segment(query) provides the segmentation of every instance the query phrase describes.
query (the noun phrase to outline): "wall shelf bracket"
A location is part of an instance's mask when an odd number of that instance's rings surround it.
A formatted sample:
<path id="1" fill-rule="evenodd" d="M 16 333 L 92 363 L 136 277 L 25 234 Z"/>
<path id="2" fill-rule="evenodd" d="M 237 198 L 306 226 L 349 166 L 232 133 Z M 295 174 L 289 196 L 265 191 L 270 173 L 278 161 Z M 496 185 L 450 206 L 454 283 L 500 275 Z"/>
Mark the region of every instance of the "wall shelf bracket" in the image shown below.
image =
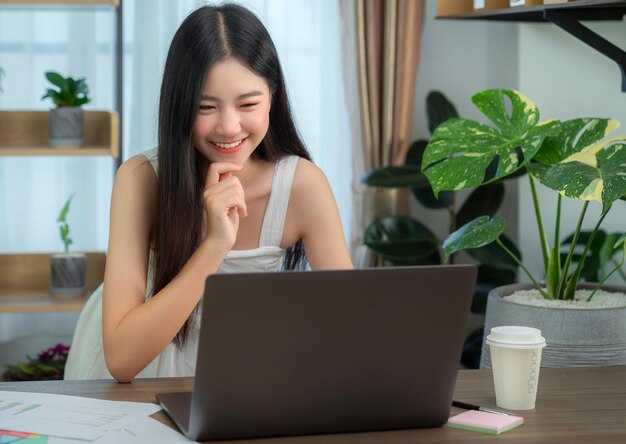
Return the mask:
<path id="1" fill-rule="evenodd" d="M 564 11 L 548 10 L 544 10 L 544 19 L 553 23 L 559 27 L 617 63 L 621 73 L 622 79 L 622 92 L 626 92 L 626 52 L 585 26 L 581 24 L 577 18 Z M 626 9 L 624 9 L 623 13 L 626 13 Z"/>

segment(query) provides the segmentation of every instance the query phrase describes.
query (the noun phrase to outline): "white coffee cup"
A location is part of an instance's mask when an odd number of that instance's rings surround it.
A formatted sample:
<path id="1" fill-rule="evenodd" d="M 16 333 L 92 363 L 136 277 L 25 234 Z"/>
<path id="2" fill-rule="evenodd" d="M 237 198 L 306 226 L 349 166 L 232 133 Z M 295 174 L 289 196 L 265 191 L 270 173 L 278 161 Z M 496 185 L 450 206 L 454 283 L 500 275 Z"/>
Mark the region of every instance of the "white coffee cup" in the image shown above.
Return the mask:
<path id="1" fill-rule="evenodd" d="M 517 410 L 527 410 L 535 408 L 536 397 L 539 377 L 542 348 L 546 346 L 545 339 L 541 336 L 541 331 L 535 328 L 519 326 L 501 326 L 492 328 L 486 342 L 490 347 L 491 358 L 497 406 L 504 409 Z"/>

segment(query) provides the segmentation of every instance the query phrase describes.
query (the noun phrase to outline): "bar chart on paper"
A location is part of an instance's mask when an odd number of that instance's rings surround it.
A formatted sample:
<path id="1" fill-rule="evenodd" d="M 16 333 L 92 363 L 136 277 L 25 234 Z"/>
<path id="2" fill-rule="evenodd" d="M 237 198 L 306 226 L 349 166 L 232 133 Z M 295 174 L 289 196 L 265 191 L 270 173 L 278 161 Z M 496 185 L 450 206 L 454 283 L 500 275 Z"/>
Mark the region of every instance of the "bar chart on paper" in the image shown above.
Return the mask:
<path id="1" fill-rule="evenodd" d="M 0 429 L 60 437 L 88 440 L 94 440 L 110 432 L 126 425 L 142 417 L 148 416 L 160 410 L 156 404 L 116 401 L 110 401 L 63 395 L 55 395 L 39 393 L 11 392 L 0 392 Z M 0 444 L 4 442 L 0 434 Z"/>

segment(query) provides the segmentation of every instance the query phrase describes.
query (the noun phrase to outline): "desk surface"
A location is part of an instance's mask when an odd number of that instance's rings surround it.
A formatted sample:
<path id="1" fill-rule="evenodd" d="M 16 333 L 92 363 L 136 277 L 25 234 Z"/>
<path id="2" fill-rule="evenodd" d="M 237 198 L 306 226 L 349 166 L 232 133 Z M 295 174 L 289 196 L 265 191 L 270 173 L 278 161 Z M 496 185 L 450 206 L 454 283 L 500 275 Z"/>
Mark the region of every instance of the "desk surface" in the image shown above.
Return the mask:
<path id="1" fill-rule="evenodd" d="M 626 367 L 588 368 L 541 369 L 536 409 L 517 413 L 525 419 L 525 425 L 498 436 L 448 428 L 421 429 L 348 434 L 307 436 L 254 440 L 260 443 L 300 444 L 387 443 L 404 443 L 426 442 L 430 443 L 483 442 L 502 441 L 520 443 L 564 442 L 571 443 L 610 442 L 626 442 Z M 48 382 L 0 383 L 0 390 L 26 391 L 76 395 L 103 399 L 154 402 L 156 392 L 191 391 L 193 378 L 138 379 L 131 384 L 121 384 L 111 381 L 56 381 Z M 491 370 L 460 370 L 454 399 L 486 406 L 495 406 Z M 158 412 L 153 417 L 173 427 L 164 412 Z M 461 413 L 461 409 L 451 408 L 451 414 Z M 228 441 L 229 444 L 235 444 L 249 441 Z"/>

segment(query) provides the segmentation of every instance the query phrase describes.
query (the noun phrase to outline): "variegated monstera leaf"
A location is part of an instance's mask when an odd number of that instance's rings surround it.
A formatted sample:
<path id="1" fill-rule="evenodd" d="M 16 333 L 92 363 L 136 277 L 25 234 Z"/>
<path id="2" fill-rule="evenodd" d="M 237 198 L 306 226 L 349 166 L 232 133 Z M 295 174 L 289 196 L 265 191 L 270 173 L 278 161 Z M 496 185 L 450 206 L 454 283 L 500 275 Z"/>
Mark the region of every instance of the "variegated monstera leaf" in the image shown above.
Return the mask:
<path id="1" fill-rule="evenodd" d="M 605 212 L 614 201 L 626 194 L 626 139 L 616 139 L 602 143 L 598 142 L 619 126 L 619 122 L 613 119 L 583 118 L 563 122 L 558 136 L 547 139 L 535 159 L 541 163 L 530 165 L 530 172 L 545 185 L 568 197 L 581 200 L 594 200 L 602 203 Z"/>
<path id="2" fill-rule="evenodd" d="M 495 128 L 469 119 L 457 118 L 448 120 L 437 127 L 424 154 L 422 165 L 422 170 L 429 180 L 436 195 L 442 190 L 456 190 L 470 188 L 508 176 L 528 163 L 540 149 L 546 137 L 557 136 L 560 122 L 551 120 L 539 123 L 539 111 L 533 102 L 520 92 L 509 90 L 486 90 L 473 96 L 471 101 L 494 123 Z M 494 176 L 485 180 L 486 169 L 497 158 L 497 169 Z M 507 111 L 507 101 L 511 109 Z"/>

